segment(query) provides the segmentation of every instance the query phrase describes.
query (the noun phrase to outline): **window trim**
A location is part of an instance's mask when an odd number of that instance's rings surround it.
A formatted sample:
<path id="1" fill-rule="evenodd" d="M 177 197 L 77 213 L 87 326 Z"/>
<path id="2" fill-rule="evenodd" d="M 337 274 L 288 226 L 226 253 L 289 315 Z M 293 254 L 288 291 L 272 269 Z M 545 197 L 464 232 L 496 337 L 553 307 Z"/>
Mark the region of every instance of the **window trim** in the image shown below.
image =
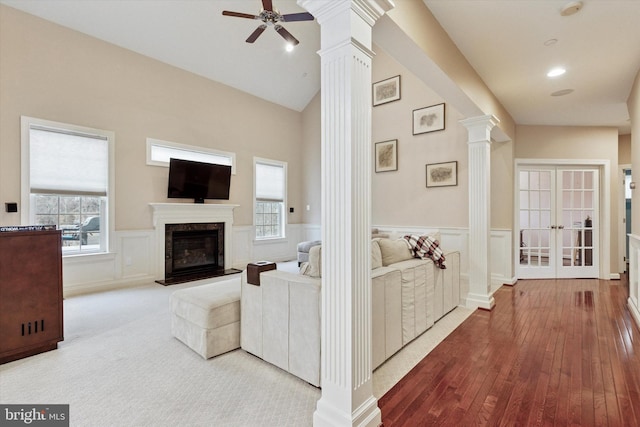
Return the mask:
<path id="1" fill-rule="evenodd" d="M 253 157 L 253 216 L 253 237 L 255 242 L 264 242 L 278 240 L 283 240 L 287 238 L 286 232 L 288 216 L 286 214 L 287 209 L 288 185 L 288 166 L 287 162 L 276 160 L 257 157 Z M 282 167 L 283 169 L 284 182 L 283 197 L 282 201 L 283 205 L 281 222 L 282 226 L 281 235 L 274 237 L 257 237 L 256 211 L 257 209 L 256 184 L 256 165 L 259 164 L 269 165 Z"/>
<path id="2" fill-rule="evenodd" d="M 152 166 L 169 167 L 169 162 L 165 162 L 152 159 L 152 149 L 154 146 L 192 152 L 193 153 L 208 154 L 230 158 L 232 170 L 232 175 L 236 174 L 236 152 L 229 152 L 210 148 L 200 147 L 152 138 L 146 138 L 146 164 Z"/>
<path id="3" fill-rule="evenodd" d="M 80 256 L 113 253 L 115 226 L 115 133 L 111 131 L 25 116 L 21 116 L 21 224 L 30 224 L 34 218 L 31 205 L 30 166 L 30 130 L 32 126 L 40 127 L 100 136 L 106 138 L 108 146 L 108 185 L 106 197 L 107 201 L 107 208 L 104 214 L 105 234 L 104 250 L 96 251 L 78 252 L 74 251 L 63 255 L 63 257 L 74 256 Z"/>

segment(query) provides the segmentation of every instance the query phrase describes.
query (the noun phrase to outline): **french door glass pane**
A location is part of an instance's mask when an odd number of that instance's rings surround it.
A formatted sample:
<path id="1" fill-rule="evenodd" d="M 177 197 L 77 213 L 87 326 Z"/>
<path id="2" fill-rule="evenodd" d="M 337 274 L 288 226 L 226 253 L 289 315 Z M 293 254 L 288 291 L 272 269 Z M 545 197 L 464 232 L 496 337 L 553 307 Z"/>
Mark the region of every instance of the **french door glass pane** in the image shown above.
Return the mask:
<path id="1" fill-rule="evenodd" d="M 532 267 L 543 267 L 548 265 L 549 261 L 552 218 L 551 217 L 551 178 L 550 171 L 520 171 L 519 177 L 520 199 L 520 264 Z"/>
<path id="2" fill-rule="evenodd" d="M 563 199 L 562 214 L 564 230 L 562 243 L 563 261 L 563 266 L 593 266 L 592 245 L 592 234 L 591 225 L 593 213 L 594 197 L 594 171 L 563 171 L 562 176 Z"/>

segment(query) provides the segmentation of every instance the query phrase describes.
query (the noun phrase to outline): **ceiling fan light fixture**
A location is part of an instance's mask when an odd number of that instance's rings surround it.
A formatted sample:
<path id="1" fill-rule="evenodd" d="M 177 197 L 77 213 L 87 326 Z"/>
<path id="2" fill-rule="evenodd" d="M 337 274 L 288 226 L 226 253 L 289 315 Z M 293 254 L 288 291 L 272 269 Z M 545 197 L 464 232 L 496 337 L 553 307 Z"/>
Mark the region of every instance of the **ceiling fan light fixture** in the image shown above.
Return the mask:
<path id="1" fill-rule="evenodd" d="M 272 0 L 262 0 L 263 7 L 258 15 L 244 13 L 224 10 L 221 15 L 227 16 L 243 18 L 255 20 L 259 20 L 263 22 L 246 40 L 247 43 L 254 43 L 256 40 L 268 26 L 273 27 L 287 42 L 293 46 L 297 45 L 300 42 L 278 22 L 289 22 L 312 21 L 315 19 L 312 14 L 306 12 L 286 14 L 281 14 L 278 9 L 274 9 Z M 286 51 L 290 51 L 288 47 Z"/>
<path id="2" fill-rule="evenodd" d="M 563 67 L 556 67 L 547 72 L 547 77 L 552 78 L 560 76 L 566 73 L 566 69 Z"/>
<path id="3" fill-rule="evenodd" d="M 569 16 L 574 14 L 578 12 L 582 9 L 583 5 L 583 1 L 572 1 L 568 3 L 561 9 L 560 13 L 562 17 L 563 16 Z"/>

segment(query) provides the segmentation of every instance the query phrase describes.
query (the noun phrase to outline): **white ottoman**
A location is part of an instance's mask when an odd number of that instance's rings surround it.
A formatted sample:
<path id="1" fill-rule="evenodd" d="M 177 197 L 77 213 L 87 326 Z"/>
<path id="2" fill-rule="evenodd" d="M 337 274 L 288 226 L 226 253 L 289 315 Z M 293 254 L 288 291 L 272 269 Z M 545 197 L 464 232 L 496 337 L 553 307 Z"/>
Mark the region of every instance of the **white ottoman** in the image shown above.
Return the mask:
<path id="1" fill-rule="evenodd" d="M 170 298 L 171 322 L 171 334 L 184 343 L 204 358 L 207 359 L 240 347 L 240 278 L 183 289 L 174 292 Z"/>

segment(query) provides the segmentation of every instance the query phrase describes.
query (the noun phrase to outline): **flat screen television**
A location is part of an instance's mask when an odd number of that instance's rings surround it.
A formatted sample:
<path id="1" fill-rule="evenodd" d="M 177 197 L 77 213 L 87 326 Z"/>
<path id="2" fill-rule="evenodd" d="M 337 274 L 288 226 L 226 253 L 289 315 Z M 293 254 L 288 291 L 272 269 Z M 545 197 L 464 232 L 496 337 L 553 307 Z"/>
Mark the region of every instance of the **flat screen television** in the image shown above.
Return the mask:
<path id="1" fill-rule="evenodd" d="M 207 163 L 171 158 L 170 162 L 168 184 L 168 198 L 187 198 L 194 199 L 195 203 L 204 203 L 204 199 L 210 199 L 229 200 L 229 195 L 231 171 L 231 166 Z"/>

